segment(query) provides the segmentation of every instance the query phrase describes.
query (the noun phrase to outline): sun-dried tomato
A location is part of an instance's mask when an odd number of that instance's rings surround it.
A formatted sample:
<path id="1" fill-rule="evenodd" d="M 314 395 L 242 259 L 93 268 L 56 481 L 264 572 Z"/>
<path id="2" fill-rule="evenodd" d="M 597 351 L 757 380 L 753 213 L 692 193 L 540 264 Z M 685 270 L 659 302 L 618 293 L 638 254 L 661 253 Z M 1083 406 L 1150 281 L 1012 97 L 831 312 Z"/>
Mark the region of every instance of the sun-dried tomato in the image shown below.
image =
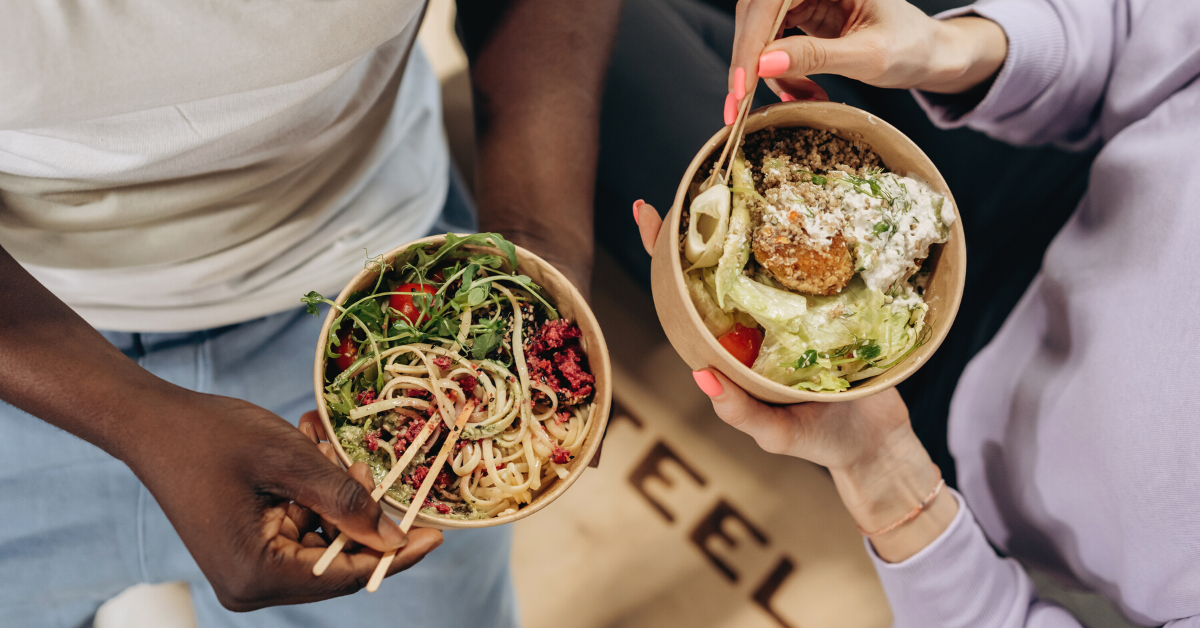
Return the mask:
<path id="1" fill-rule="evenodd" d="M 560 406 L 575 405 L 587 399 L 593 392 L 594 376 L 587 371 L 586 359 L 579 343 L 582 333 L 577 325 L 564 318 L 553 321 L 548 321 L 531 333 L 525 345 L 527 369 L 532 380 L 550 387 L 556 393 Z"/>
<path id="2" fill-rule="evenodd" d="M 411 482 L 414 486 L 419 486 L 423 483 L 429 472 L 429 466 L 418 466 L 412 473 L 410 476 Z"/>
<path id="3" fill-rule="evenodd" d="M 443 470 L 438 474 L 437 478 L 434 483 L 435 487 L 440 488 L 444 488 L 450 485 L 452 481 L 450 474 Z"/>
<path id="4" fill-rule="evenodd" d="M 473 396 L 473 390 L 478 386 L 478 381 L 476 377 L 468 375 L 464 375 L 454 379 L 460 386 L 468 397 Z"/>
<path id="5" fill-rule="evenodd" d="M 566 449 L 555 445 L 551 458 L 554 463 L 562 465 L 570 461 L 572 457 L 571 453 Z"/>

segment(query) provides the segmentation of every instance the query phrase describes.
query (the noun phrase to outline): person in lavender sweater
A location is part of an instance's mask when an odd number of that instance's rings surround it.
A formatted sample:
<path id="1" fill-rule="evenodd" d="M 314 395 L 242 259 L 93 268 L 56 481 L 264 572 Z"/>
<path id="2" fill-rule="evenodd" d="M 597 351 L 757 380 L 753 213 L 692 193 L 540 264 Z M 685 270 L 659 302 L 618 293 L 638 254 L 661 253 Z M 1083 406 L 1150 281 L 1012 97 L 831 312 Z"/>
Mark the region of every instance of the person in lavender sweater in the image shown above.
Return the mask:
<path id="1" fill-rule="evenodd" d="M 1193 270 L 1200 261 L 1200 165 L 1200 5 L 1193 0 L 987 0 L 931 18 L 901 0 L 741 0 L 729 82 L 732 93 L 736 67 L 763 77 L 783 100 L 824 96 L 808 74 L 838 74 L 881 87 L 910 88 L 933 121 L 943 128 L 966 126 L 1015 144 L 1099 148 L 1084 198 L 1046 252 L 1040 272 L 990 344 L 974 358 L 961 377 L 951 406 L 949 442 L 958 468 L 959 491 L 940 489 L 939 471 L 912 431 L 905 403 L 894 390 L 861 401 L 776 407 L 758 403 L 717 371 L 696 371 L 695 379 L 723 420 L 754 437 L 765 450 L 800 457 L 828 467 L 846 506 L 868 538 L 867 545 L 894 612 L 896 627 L 1076 627 L 1082 624 L 1062 607 L 1040 599 L 1022 563 L 1108 599 L 1128 620 L 1141 625 L 1200 626 L 1200 399 L 1197 313 L 1200 282 Z M 633 209 L 648 251 L 658 231 L 658 213 L 639 201 Z M 807 33 L 778 39 L 770 28 L 782 1 L 792 2 L 787 24 Z"/>

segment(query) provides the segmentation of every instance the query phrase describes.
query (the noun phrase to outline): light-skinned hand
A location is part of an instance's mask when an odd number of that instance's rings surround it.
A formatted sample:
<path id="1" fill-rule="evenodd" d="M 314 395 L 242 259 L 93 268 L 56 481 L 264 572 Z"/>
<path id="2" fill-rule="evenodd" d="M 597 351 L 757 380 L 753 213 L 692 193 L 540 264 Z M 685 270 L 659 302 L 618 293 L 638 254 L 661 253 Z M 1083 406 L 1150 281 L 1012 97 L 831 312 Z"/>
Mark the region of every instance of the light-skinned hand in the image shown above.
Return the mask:
<path id="1" fill-rule="evenodd" d="M 864 530 L 879 530 L 902 517 L 925 498 L 938 481 L 938 471 L 911 428 L 907 408 L 894 388 L 863 399 L 844 402 L 770 405 L 753 398 L 719 371 L 710 368 L 693 372 L 697 385 L 709 398 L 717 415 L 728 424 L 752 437 L 767 452 L 797 457 L 828 467 L 847 509 Z M 890 533 L 872 539 L 878 553 L 886 560 L 899 561 L 913 555 L 937 537 L 953 518 L 958 506 L 953 499 L 940 496 L 927 507 L 927 513 Z M 645 250 L 651 255 L 663 223 L 657 211 L 651 206 L 637 200 L 632 208 Z"/>
<path id="2" fill-rule="evenodd" d="M 740 0 L 737 5 L 734 49 L 728 78 L 730 92 L 738 91 L 737 79 L 744 76 L 748 87 L 757 73 L 781 97 L 785 94 L 798 98 L 813 91 L 808 75 L 837 74 L 879 87 L 913 88 L 942 93 L 961 93 L 993 76 L 1003 61 L 1008 47 L 1004 33 L 996 23 L 977 17 L 965 17 L 942 21 L 934 20 L 904 0 Z M 780 32 L 771 32 L 782 2 L 791 4 Z M 783 29 L 798 28 L 805 34 L 781 38 Z"/>

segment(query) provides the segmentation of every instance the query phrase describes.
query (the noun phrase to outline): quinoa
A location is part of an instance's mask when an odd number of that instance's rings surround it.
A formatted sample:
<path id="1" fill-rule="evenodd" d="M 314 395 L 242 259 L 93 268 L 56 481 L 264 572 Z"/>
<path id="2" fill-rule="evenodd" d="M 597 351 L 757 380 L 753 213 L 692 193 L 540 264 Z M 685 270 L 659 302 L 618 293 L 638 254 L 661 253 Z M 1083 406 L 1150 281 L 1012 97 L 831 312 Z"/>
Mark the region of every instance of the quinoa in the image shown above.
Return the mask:
<path id="1" fill-rule="evenodd" d="M 857 139 L 848 140 L 838 136 L 836 129 L 822 130 L 803 127 L 787 128 L 768 127 L 745 137 L 743 151 L 754 172 L 756 184 L 762 180 L 761 169 L 764 158 L 788 158 L 792 164 L 814 173 L 823 174 L 837 169 L 859 174 L 882 167 L 882 161 L 867 145 Z"/>

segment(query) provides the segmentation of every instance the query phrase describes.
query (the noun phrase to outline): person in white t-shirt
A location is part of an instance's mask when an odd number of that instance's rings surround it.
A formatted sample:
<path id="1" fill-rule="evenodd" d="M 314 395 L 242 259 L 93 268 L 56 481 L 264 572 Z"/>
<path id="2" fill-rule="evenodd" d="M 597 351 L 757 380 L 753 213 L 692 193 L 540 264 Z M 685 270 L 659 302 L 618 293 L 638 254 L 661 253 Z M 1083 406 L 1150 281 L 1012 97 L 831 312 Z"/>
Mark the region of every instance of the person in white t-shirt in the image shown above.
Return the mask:
<path id="1" fill-rule="evenodd" d="M 355 479 L 324 459 L 310 427 L 292 427 L 312 405 L 309 368 L 318 322 L 298 311 L 299 296 L 312 289 L 333 294 L 370 255 L 434 231 L 475 226 L 470 204 L 450 179 L 435 79 L 415 42 L 425 0 L 209 2 L 189 3 L 38 0 L 0 7 L 0 471 L 0 626 L 82 626 L 104 600 L 136 582 L 189 581 L 201 625 L 256 626 L 369 624 L 405 618 L 410 625 L 512 626 L 517 620 L 508 569 L 509 532 L 494 530 L 444 536 L 436 530 L 413 530 L 406 538 Z M 593 193 L 601 88 L 617 22 L 618 2 L 459 0 L 459 16 L 476 98 L 478 224 L 544 256 L 586 291 L 591 269 Z M 425 568 L 387 581 L 381 593 L 238 615 L 227 613 L 322 600 L 355 592 L 367 581 L 377 552 L 402 545 L 393 574 L 425 558 Z M 324 518 L 368 549 L 341 555 L 321 579 L 310 574 L 325 539 L 313 532 Z"/>

